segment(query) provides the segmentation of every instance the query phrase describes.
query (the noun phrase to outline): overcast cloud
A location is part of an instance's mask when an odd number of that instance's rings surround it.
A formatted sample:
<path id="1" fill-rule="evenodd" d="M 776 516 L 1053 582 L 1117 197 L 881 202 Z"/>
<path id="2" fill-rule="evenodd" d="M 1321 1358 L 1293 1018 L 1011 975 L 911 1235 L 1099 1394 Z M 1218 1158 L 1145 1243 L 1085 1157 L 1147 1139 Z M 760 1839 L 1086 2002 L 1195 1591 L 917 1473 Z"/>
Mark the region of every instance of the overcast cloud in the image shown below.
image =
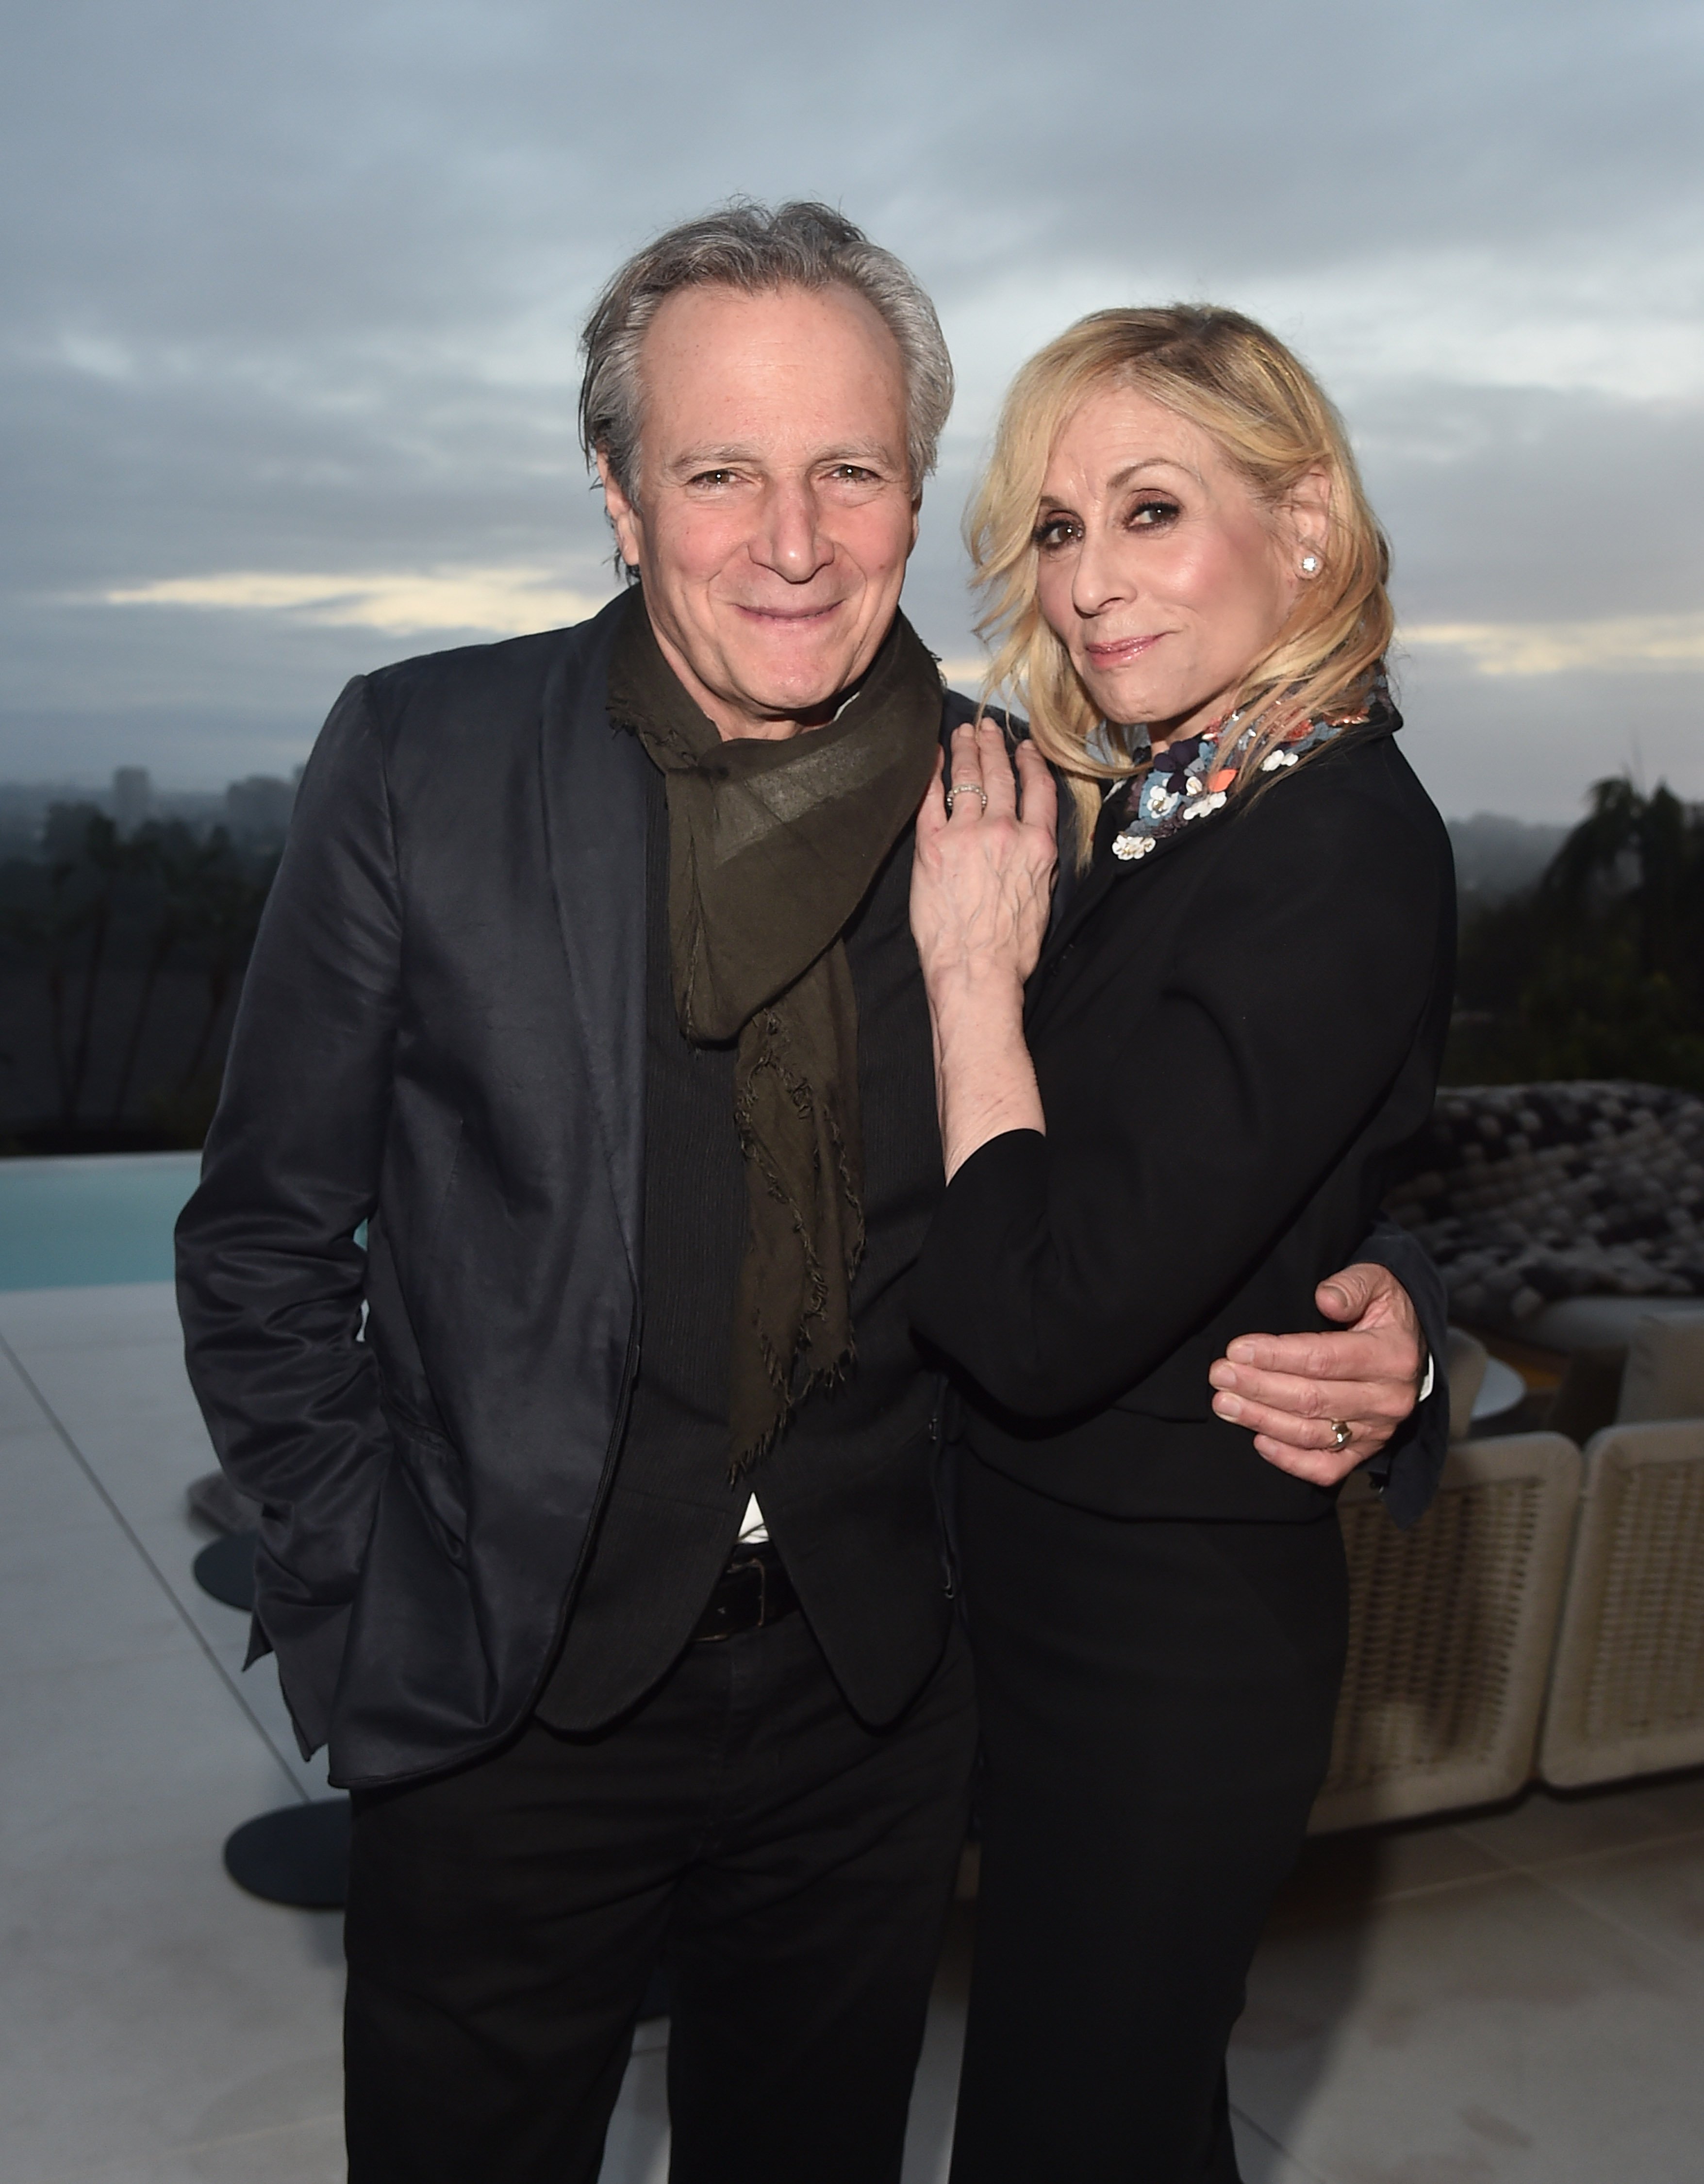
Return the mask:
<path id="1" fill-rule="evenodd" d="M 1001 388 L 1021 359 L 1082 310 L 1117 302 L 1211 296 L 1262 315 L 1312 360 L 1345 408 L 1396 551 L 1408 749 L 1445 811 L 1570 818 L 1588 782 L 1626 766 L 1704 799 L 1704 14 L 1694 5 L 1541 0 L 1032 6 L 565 4 L 542 0 L 11 1 L 0 108 L 0 414 L 8 487 L 0 552 L 0 776 L 97 779 L 122 762 L 187 787 L 295 764 L 346 676 L 402 654 L 571 619 L 609 595 L 606 534 L 571 434 L 577 322 L 611 265 L 654 229 L 736 192 L 827 197 L 910 261 L 939 303 L 962 384 L 907 595 L 923 635 L 955 665 L 975 659 L 956 524 Z"/>

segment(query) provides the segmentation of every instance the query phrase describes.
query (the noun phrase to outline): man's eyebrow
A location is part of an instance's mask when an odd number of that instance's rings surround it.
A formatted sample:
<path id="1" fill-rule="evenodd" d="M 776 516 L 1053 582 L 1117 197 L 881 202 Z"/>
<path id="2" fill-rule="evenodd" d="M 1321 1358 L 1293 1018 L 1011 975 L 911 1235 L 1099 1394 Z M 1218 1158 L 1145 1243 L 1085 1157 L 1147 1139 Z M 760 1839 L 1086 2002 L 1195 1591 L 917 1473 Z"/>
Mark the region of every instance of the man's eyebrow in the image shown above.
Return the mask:
<path id="1" fill-rule="evenodd" d="M 766 457 L 757 449 L 732 443 L 690 448 L 679 454 L 666 466 L 671 476 L 685 476 L 701 471 L 737 466 L 766 467 Z M 904 467 L 899 451 L 879 441 L 836 443 L 812 451 L 808 459 L 810 466 L 844 463 Z"/>
<path id="2" fill-rule="evenodd" d="M 900 465 L 901 458 L 899 451 L 883 442 L 866 441 L 843 444 L 822 449 L 812 459 L 817 462 Z"/>
<path id="3" fill-rule="evenodd" d="M 754 449 L 729 443 L 689 448 L 676 457 L 668 466 L 671 472 L 682 475 L 694 471 L 759 462 L 760 459 Z"/>

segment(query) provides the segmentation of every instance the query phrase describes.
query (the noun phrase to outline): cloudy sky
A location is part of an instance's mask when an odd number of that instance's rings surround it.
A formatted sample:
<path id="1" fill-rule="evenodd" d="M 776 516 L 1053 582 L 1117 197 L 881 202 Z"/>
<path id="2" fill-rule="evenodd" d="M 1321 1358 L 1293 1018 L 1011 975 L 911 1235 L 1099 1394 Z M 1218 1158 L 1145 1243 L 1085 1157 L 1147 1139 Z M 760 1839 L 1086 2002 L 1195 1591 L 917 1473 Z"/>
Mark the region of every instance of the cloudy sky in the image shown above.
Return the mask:
<path id="1" fill-rule="evenodd" d="M 405 654 L 571 620 L 609 595 L 606 535 L 571 433 L 577 322 L 604 276 L 649 232 L 734 193 L 827 198 L 909 259 L 938 299 L 961 385 L 906 596 L 922 632 L 954 664 L 974 660 L 957 522 L 1003 385 L 1021 359 L 1082 310 L 1117 302 L 1211 297 L 1264 316 L 1317 366 L 1345 410 L 1395 550 L 1409 751 L 1445 811 L 1570 818 L 1590 781 L 1623 767 L 1704 796 L 1704 10 L 1665 0 L 1071 0 L 788 7 L 759 0 L 10 0 L 0 103 L 0 777 L 98 780 L 120 762 L 186 788 L 295 764 L 347 675 Z"/>

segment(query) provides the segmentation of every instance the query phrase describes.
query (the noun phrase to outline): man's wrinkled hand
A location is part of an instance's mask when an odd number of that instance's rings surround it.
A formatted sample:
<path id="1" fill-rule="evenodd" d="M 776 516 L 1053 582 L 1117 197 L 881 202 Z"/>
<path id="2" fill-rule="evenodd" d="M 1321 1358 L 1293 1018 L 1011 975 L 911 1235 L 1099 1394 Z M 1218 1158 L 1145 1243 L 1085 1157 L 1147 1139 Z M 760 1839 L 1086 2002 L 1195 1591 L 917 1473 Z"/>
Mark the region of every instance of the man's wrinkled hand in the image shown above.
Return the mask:
<path id="1" fill-rule="evenodd" d="M 1239 1336 L 1209 1370 L 1216 1415 L 1254 1431 L 1256 1451 L 1276 1467 L 1316 1485 L 1333 1486 L 1381 1449 L 1416 1406 L 1427 1360 L 1419 1322 L 1408 1294 L 1387 1268 L 1373 1263 L 1358 1263 L 1326 1279 L 1315 1292 L 1317 1307 L 1327 1318 L 1346 1323 L 1342 1332 Z M 1340 1448 L 1338 1424 L 1350 1429 Z"/>

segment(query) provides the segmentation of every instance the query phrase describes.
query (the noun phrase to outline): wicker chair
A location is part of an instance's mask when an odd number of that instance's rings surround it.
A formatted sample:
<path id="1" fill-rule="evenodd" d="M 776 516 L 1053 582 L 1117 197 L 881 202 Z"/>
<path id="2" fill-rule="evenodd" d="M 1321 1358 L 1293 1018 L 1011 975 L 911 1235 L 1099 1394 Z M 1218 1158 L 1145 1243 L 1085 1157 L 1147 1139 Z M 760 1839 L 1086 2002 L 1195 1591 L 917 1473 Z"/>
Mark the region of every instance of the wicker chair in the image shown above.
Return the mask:
<path id="1" fill-rule="evenodd" d="M 1554 1786 L 1570 1786 L 1704 1763 L 1704 1418 L 1620 1422 L 1594 1436 L 1585 1451 L 1586 1484 L 1575 1551 L 1563 1605 L 1555 1668 L 1539 1754 L 1539 1772 Z"/>
<path id="2" fill-rule="evenodd" d="M 1580 1451 L 1561 1435 L 1537 1433 L 1455 1444 L 1434 1507 L 1410 1533 L 1398 1533 L 1366 1481 L 1351 1479 L 1339 1503 L 1350 1572 L 1350 1608 L 1348 1662 L 1328 1778 L 1315 1806 L 1310 1829 L 1318 1834 L 1497 1800 L 1515 1794 L 1530 1777 L 1581 1478 Z"/>

